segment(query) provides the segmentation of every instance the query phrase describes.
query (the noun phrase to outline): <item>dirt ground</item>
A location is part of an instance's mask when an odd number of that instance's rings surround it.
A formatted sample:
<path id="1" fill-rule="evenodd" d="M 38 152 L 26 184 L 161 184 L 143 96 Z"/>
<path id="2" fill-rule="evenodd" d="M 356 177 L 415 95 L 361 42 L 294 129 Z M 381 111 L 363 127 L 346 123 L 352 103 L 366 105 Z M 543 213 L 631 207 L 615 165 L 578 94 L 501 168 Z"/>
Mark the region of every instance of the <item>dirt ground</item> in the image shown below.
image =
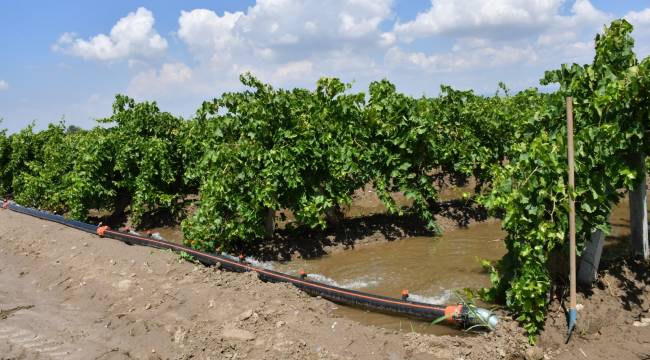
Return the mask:
<path id="1" fill-rule="evenodd" d="M 53 223 L 2 210 L 0 214 L 0 359 L 376 359 L 650 359 L 650 286 L 647 263 L 611 264 L 589 296 L 581 295 L 580 327 L 569 345 L 564 345 L 565 322 L 557 303 L 553 303 L 545 331 L 541 334 L 538 345 L 530 348 L 517 324 L 504 313 L 498 330 L 488 334 L 457 336 L 439 336 L 393 331 L 363 325 L 336 315 L 333 310 L 337 305 L 322 299 L 307 296 L 289 285 L 263 283 L 252 274 L 234 274 L 181 261 L 176 254 L 143 247 L 129 246 L 114 240 L 104 239 Z"/>
<path id="2" fill-rule="evenodd" d="M 540 335 L 538 344 L 540 348 L 552 350 L 560 359 L 650 359 L 650 266 L 647 262 L 619 260 L 615 262 L 604 264 L 605 270 L 601 271 L 593 289 L 583 289 L 578 294 L 578 325 L 569 345 L 563 345 L 566 335 L 566 316 L 561 302 L 556 300 L 552 302 L 544 330 Z"/>

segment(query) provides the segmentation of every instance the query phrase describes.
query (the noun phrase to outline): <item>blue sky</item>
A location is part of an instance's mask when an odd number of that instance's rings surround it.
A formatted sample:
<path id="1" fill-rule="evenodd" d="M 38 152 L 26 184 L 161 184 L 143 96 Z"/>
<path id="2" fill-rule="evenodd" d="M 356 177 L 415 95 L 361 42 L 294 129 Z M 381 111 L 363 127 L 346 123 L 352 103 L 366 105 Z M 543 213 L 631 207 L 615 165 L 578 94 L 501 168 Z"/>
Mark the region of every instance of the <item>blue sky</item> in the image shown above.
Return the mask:
<path id="1" fill-rule="evenodd" d="M 239 89 L 238 74 L 250 70 L 263 80 L 282 87 L 311 87 L 320 76 L 335 76 L 354 83 L 355 90 L 365 90 L 370 81 L 388 77 L 400 90 L 414 95 L 437 94 L 440 84 L 475 90 L 480 93 L 493 93 L 499 80 L 516 90 L 536 85 L 544 70 L 556 68 L 560 63 L 589 62 L 593 55 L 593 36 L 614 18 L 625 17 L 634 25 L 639 57 L 650 55 L 650 1 L 524 0 L 395 0 L 332 0 L 325 2 L 310 0 L 273 0 L 239 1 L 223 0 L 218 1 L 124 1 L 99 2 L 77 1 L 28 1 L 0 3 L 0 118 L 4 119 L 1 126 L 13 132 L 35 120 L 39 128 L 64 118 L 66 123 L 89 127 L 94 126 L 94 119 L 110 115 L 112 99 L 116 93 L 123 93 L 141 100 L 156 100 L 162 109 L 186 117 L 191 116 L 203 100 L 219 96 L 222 92 Z"/>

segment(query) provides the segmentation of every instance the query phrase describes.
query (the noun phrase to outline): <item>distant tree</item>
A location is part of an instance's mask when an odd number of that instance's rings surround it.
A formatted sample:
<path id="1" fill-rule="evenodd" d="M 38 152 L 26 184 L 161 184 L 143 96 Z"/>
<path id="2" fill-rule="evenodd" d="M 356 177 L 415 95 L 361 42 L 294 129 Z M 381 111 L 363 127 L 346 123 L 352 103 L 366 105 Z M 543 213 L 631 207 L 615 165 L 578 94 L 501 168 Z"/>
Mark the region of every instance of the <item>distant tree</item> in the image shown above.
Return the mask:
<path id="1" fill-rule="evenodd" d="M 66 134 L 71 134 L 79 132 L 85 131 L 84 129 L 78 126 L 74 125 L 69 125 L 66 130 Z"/>

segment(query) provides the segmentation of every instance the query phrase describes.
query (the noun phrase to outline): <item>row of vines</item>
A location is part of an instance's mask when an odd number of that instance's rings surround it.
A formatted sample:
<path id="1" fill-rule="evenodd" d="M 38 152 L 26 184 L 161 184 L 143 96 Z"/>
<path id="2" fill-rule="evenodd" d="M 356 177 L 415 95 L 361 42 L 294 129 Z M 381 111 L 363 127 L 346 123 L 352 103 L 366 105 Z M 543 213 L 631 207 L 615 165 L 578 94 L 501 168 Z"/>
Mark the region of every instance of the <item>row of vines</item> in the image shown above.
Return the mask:
<path id="1" fill-rule="evenodd" d="M 86 219 L 92 209 L 127 215 L 136 227 L 145 217 L 170 216 L 181 221 L 186 243 L 201 250 L 230 249 L 271 236 L 276 210 L 291 209 L 298 223 L 314 228 L 337 224 L 341 207 L 351 203 L 354 191 L 371 183 L 390 213 L 414 213 L 433 231 L 437 228 L 433 209 L 437 199 L 436 181 L 441 173 L 457 179 L 477 179 L 477 200 L 503 218 L 508 254 L 491 268 L 494 286 L 481 292 L 485 299 L 505 302 L 533 338 L 543 324 L 552 280 L 548 268 L 550 255 L 565 248 L 568 195 L 577 198 L 578 239 L 582 245 L 595 229 L 607 230 L 608 213 L 621 196 L 620 189 L 631 187 L 638 176 L 635 153 L 648 152 L 649 58 L 639 62 L 632 51 L 631 24 L 618 19 L 596 37 L 596 54 L 593 64 L 567 66 L 546 73 L 542 84 L 559 84 L 557 92 L 543 93 L 531 88 L 513 95 L 502 84 L 494 96 L 483 96 L 442 86 L 439 96 L 417 98 L 400 93 L 387 79 L 371 83 L 367 92 L 352 92 L 349 85 L 335 78 L 322 78 L 313 89 L 276 89 L 248 74 L 240 76 L 245 90 L 227 93 L 202 105 L 192 119 L 183 119 L 160 110 L 155 102 L 137 102 L 123 95 L 116 96 L 111 117 L 99 120 L 98 126 L 88 131 L 58 123 L 36 133 L 31 125 L 15 134 L 0 133 L 0 194 L 11 194 L 19 203 L 61 213 L 77 219 Z M 566 189 L 565 95 L 575 98 L 576 190 L 572 195 Z M 400 209 L 390 195 L 401 191 L 414 205 Z"/>
<path id="2" fill-rule="evenodd" d="M 123 95 L 116 96 L 111 117 L 99 120 L 98 126 L 88 131 L 58 123 L 36 133 L 31 125 L 12 135 L 1 134 L 2 147 L 0 192 L 12 195 L 19 203 L 86 220 L 92 209 L 127 216 L 136 227 L 145 217 L 169 216 L 182 221 L 184 235 L 190 245 L 213 252 L 217 247 L 228 250 L 273 234 L 268 228 L 277 210 L 290 209 L 299 224 L 311 227 L 326 227 L 339 221 L 341 207 L 351 203 L 354 191 L 371 183 L 388 210 L 393 213 L 413 212 L 431 229 L 436 229 L 432 208 L 437 199 L 436 181 L 441 173 L 462 180 L 474 175 L 481 184 L 489 182 L 491 165 L 500 163 L 511 146 L 513 125 L 522 118 L 531 99 L 538 100 L 542 96 L 533 89 L 511 97 L 504 92 L 490 97 L 444 87 L 438 97 L 414 98 L 398 92 L 395 86 L 386 80 L 371 83 L 367 94 L 349 92 L 350 86 L 333 77 L 319 80 L 314 90 L 298 89 L 276 89 L 246 73 L 240 79 L 247 90 L 223 94 L 220 98 L 203 103 L 194 118 L 186 120 L 161 111 L 154 102 L 137 102 Z M 407 209 L 398 207 L 390 195 L 401 191 L 414 204 Z M 194 203 L 196 210 L 187 215 L 188 203 Z"/>

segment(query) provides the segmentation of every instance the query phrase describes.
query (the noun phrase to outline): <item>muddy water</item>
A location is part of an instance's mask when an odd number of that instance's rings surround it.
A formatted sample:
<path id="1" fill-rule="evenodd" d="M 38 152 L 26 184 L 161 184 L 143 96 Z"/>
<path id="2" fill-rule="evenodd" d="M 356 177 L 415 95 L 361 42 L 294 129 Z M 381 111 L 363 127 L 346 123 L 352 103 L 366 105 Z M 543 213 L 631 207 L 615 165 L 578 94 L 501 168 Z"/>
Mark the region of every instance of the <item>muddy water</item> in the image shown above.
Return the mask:
<path id="1" fill-rule="evenodd" d="M 403 239 L 398 241 L 371 245 L 310 260 L 296 260 L 289 264 L 274 264 L 276 269 L 290 273 L 296 273 L 302 268 L 309 274 L 309 278 L 339 286 L 399 298 L 402 289 L 408 289 L 412 300 L 437 304 L 454 303 L 458 301 L 454 292 L 467 287 L 472 288 L 489 286 L 488 276 L 482 269 L 477 259 L 497 260 L 505 254 L 505 246 L 502 240 L 506 234 L 501 230 L 498 220 L 484 223 L 476 224 L 469 228 L 449 231 L 437 238 L 421 237 Z M 340 306 L 337 310 L 338 314 L 365 324 L 374 325 L 393 330 L 413 331 L 438 334 L 451 334 L 459 331 L 444 325 L 430 325 L 429 323 L 400 317 L 365 311 L 349 307 Z M 629 233 L 629 203 L 626 197 L 613 209 L 611 219 L 611 233 L 606 240 L 606 249 L 619 252 L 627 251 L 627 237 Z"/>
<path id="2" fill-rule="evenodd" d="M 498 222 L 494 221 L 471 227 L 448 232 L 439 238 L 418 237 L 380 244 L 366 246 L 350 251 L 341 252 L 311 260 L 297 260 L 287 264 L 275 264 L 275 269 L 295 274 L 302 268 L 308 273 L 311 279 L 357 290 L 399 298 L 403 289 L 408 289 L 412 300 L 438 304 L 453 303 L 458 301 L 452 290 L 468 287 L 476 288 L 489 285 L 488 280 L 478 261 L 479 257 L 491 260 L 499 259 L 506 252 L 502 240 L 504 235 Z M 447 326 L 432 326 L 427 323 L 389 315 L 374 313 L 347 307 L 339 307 L 337 312 L 341 315 L 363 323 L 396 330 L 427 332 L 441 334 L 455 332 Z"/>
<path id="3" fill-rule="evenodd" d="M 346 288 L 399 298 L 403 289 L 409 289 L 411 300 L 436 304 L 454 303 L 459 301 L 453 291 L 467 287 L 474 288 L 489 286 L 488 277 L 479 264 L 478 258 L 493 260 L 501 258 L 506 251 L 502 240 L 504 235 L 497 220 L 478 224 L 469 228 L 449 231 L 439 237 L 415 237 L 390 242 L 367 245 L 354 250 L 342 251 L 316 259 L 306 260 L 296 260 L 289 263 L 266 263 L 261 265 L 291 274 L 297 274 L 300 269 L 304 269 L 308 274 L 310 279 Z M 366 324 L 373 325 L 392 330 L 416 331 L 426 333 L 445 334 L 458 333 L 454 328 L 443 325 L 431 325 L 425 322 L 343 306 L 337 306 L 336 314 Z M 165 238 L 180 243 L 183 236 L 177 228 L 164 227 L 150 230 L 159 233 Z"/>
<path id="4" fill-rule="evenodd" d="M 163 238 L 174 243 L 183 244 L 183 234 L 180 227 L 159 227 L 157 228 L 148 229 L 153 233 L 158 232 Z"/>
<path id="5" fill-rule="evenodd" d="M 414 237 L 391 242 L 366 245 L 353 250 L 339 252 L 316 259 L 294 261 L 290 263 L 268 263 L 263 265 L 272 267 L 276 270 L 296 275 L 300 269 L 305 269 L 311 279 L 346 288 L 399 298 L 402 289 L 409 289 L 411 300 L 436 304 L 454 303 L 458 301 L 454 292 L 467 287 L 474 288 L 489 286 L 488 277 L 479 264 L 478 258 L 497 260 L 505 254 L 505 247 L 502 240 L 505 235 L 497 220 L 473 225 L 467 229 L 448 231 L 440 237 Z M 441 334 L 458 333 L 455 329 L 442 325 L 431 325 L 425 322 L 342 306 L 337 306 L 338 315 L 352 319 L 364 324 L 375 325 L 386 329 Z M 629 230 L 628 201 L 625 197 L 613 210 L 611 218 L 612 232 L 606 239 L 606 247 L 610 252 L 627 249 L 626 243 Z M 160 232 L 162 236 L 173 241 L 180 241 L 182 235 L 177 228 L 158 228 L 151 230 Z M 368 208 L 364 208 L 362 212 L 367 213 Z"/>

